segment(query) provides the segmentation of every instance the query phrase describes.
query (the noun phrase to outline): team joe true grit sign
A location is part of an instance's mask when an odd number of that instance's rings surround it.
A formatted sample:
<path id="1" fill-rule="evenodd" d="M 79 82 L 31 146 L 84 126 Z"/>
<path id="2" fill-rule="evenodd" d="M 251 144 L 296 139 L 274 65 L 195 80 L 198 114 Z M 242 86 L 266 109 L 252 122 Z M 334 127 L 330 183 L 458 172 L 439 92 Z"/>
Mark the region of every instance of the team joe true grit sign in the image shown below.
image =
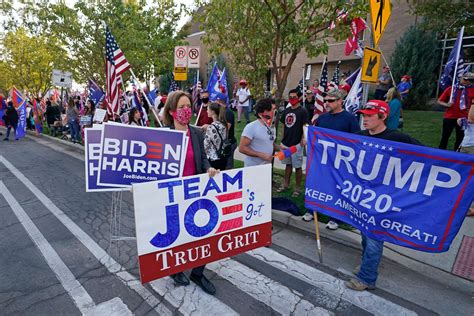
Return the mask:
<path id="1" fill-rule="evenodd" d="M 133 185 L 137 243 L 141 281 L 144 283 L 211 262 L 267 245 L 271 244 L 271 165 L 265 165 L 224 171 L 212 178 L 205 174 L 174 179 L 143 183 Z"/>

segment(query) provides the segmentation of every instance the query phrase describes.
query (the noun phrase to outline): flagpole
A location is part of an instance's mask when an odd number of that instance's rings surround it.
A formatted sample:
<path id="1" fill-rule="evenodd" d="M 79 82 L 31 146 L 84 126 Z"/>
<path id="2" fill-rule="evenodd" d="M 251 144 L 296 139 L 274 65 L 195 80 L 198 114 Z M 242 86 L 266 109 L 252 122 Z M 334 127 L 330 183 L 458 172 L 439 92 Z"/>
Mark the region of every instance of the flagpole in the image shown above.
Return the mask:
<path id="1" fill-rule="evenodd" d="M 143 96 L 149 106 L 149 107 L 157 120 L 161 128 L 162 127 L 164 126 L 162 124 L 155 112 L 153 107 L 144 92 L 143 89 L 140 89 Z M 131 67 L 130 69 L 129 69 L 132 75 L 132 76 L 137 83 L 139 83 L 139 82 L 132 69 Z"/>
<path id="2" fill-rule="evenodd" d="M 460 51 L 462 47 L 463 36 L 464 30 L 464 25 L 461 29 L 460 34 L 460 40 L 459 44 L 457 48 L 456 57 L 456 63 L 453 76 L 453 80 L 451 88 L 451 93 L 449 102 L 452 103 L 454 98 L 453 94 L 457 77 L 457 72 L 458 68 Z"/>

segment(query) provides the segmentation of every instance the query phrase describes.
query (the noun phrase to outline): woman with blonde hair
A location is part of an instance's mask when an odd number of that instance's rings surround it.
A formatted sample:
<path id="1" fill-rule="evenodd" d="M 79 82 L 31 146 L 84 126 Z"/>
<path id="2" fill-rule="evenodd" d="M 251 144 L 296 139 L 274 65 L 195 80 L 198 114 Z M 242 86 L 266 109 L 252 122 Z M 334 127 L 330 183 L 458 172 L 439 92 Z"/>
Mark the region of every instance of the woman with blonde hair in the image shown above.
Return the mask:
<path id="1" fill-rule="evenodd" d="M 389 105 L 390 109 L 390 113 L 388 118 L 387 119 L 386 124 L 387 128 L 393 130 L 397 130 L 399 126 L 400 122 L 402 106 L 400 94 L 397 88 L 393 87 L 388 90 L 387 95 L 386 101 Z"/>
<path id="2" fill-rule="evenodd" d="M 189 139 L 186 151 L 184 166 L 183 176 L 187 176 L 208 173 L 211 178 L 219 172 L 209 164 L 204 148 L 204 141 L 201 128 L 190 125 L 192 113 L 192 100 L 190 95 L 183 91 L 178 90 L 169 95 L 164 106 L 164 122 L 167 127 L 185 132 Z M 191 273 L 190 278 L 188 279 L 184 273 L 180 272 L 171 276 L 178 285 L 188 285 L 190 280 L 197 284 L 208 294 L 214 295 L 216 291 L 214 285 L 203 275 L 205 265 L 193 269 Z"/>

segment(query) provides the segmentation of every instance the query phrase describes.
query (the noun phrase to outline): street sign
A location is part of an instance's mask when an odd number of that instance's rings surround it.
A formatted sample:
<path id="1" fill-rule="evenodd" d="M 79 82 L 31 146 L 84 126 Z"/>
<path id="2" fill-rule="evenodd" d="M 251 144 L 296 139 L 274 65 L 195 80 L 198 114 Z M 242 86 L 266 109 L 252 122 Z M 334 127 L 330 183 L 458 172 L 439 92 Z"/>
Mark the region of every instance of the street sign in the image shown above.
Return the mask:
<path id="1" fill-rule="evenodd" d="M 54 69 L 52 73 L 52 83 L 53 85 L 62 87 L 67 88 L 71 88 L 72 86 L 72 73 L 55 69 Z"/>
<path id="2" fill-rule="evenodd" d="M 187 67 L 187 47 L 185 46 L 176 46 L 174 50 L 174 67 Z"/>
<path id="3" fill-rule="evenodd" d="M 200 68 L 200 47 L 196 46 L 189 46 L 187 51 L 188 53 L 188 63 L 187 67 L 190 68 Z"/>
<path id="4" fill-rule="evenodd" d="M 372 48 L 366 47 L 364 50 L 364 55 L 362 67 L 361 72 L 362 70 L 361 77 L 361 81 L 364 82 L 376 83 L 381 62 L 381 52 Z"/>
<path id="5" fill-rule="evenodd" d="M 374 46 L 377 46 L 379 41 L 388 22 L 391 14 L 391 5 L 390 0 L 370 0 L 371 18 L 373 35 L 374 39 Z"/>
<path id="6" fill-rule="evenodd" d="M 186 81 L 187 79 L 187 68 L 185 67 L 175 67 L 174 70 L 174 80 L 177 81 Z"/>

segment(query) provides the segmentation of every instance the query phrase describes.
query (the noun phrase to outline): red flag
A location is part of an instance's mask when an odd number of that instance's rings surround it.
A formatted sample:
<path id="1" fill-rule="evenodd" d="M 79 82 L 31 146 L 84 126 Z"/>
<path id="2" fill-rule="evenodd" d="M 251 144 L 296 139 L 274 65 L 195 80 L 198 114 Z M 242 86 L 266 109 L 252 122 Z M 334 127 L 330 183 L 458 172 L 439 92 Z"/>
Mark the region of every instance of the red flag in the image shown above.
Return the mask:
<path id="1" fill-rule="evenodd" d="M 362 18 L 358 17 L 358 18 L 353 19 L 350 26 L 351 31 L 351 35 L 347 38 L 345 47 L 344 52 L 346 56 L 350 55 L 352 52 L 358 48 L 358 34 L 366 28 L 366 23 Z"/>

